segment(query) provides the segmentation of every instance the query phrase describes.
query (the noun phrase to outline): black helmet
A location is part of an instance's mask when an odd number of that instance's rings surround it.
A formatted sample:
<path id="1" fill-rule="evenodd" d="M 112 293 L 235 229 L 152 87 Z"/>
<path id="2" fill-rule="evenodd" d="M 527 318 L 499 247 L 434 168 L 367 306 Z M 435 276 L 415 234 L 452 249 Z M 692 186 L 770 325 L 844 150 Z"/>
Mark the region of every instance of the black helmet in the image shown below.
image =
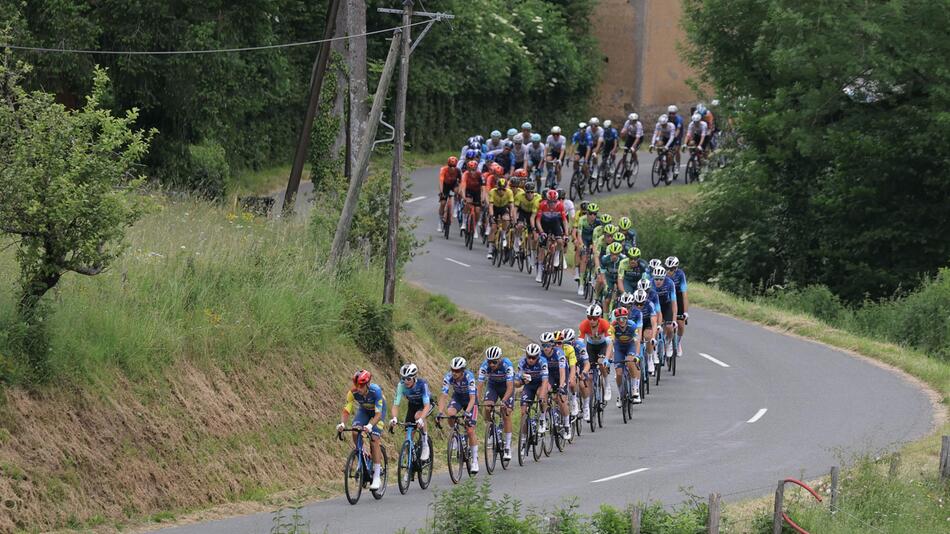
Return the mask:
<path id="1" fill-rule="evenodd" d="M 565 196 L 565 190 L 563 189 L 557 189 L 558 198 L 559 200 L 563 200 Z"/>

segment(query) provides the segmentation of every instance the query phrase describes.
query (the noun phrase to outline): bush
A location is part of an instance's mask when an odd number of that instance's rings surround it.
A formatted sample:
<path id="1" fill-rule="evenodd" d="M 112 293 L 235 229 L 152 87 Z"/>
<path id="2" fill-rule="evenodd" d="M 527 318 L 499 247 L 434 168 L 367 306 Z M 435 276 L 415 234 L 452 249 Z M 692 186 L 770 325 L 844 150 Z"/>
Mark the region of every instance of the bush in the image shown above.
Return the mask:
<path id="1" fill-rule="evenodd" d="M 228 182 L 230 178 L 230 169 L 225 148 L 215 141 L 205 141 L 196 145 L 178 145 L 163 149 L 169 153 L 161 157 L 169 162 L 163 166 L 160 175 L 162 181 L 172 188 L 181 191 L 193 192 L 206 199 L 220 199 L 226 194 Z"/>
<path id="2" fill-rule="evenodd" d="M 434 508 L 434 516 L 430 527 L 421 531 L 434 533 L 451 532 L 458 534 L 494 534 L 498 533 L 527 534 L 543 532 L 541 518 L 534 515 L 521 516 L 521 503 L 507 495 L 498 501 L 491 498 L 490 483 L 486 480 L 480 486 L 470 479 L 448 491 L 437 493 Z"/>
<path id="3" fill-rule="evenodd" d="M 360 349 L 367 353 L 381 353 L 388 357 L 392 356 L 394 352 L 394 332 L 392 306 L 381 304 L 375 301 L 370 301 L 368 297 L 361 293 L 354 293 L 347 296 L 341 315 L 344 331 Z"/>
<path id="4" fill-rule="evenodd" d="M 773 292 L 768 298 L 781 307 L 813 315 L 832 325 L 840 326 L 850 314 L 850 310 L 824 285 L 814 285 L 800 289 L 780 290 L 773 288 Z"/>

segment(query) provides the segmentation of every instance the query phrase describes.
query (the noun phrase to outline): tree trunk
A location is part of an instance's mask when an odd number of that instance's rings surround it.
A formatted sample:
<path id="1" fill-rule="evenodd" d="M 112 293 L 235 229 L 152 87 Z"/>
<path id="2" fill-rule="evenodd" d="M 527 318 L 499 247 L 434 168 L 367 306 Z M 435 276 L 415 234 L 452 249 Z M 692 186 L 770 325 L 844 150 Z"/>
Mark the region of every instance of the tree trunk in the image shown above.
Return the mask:
<path id="1" fill-rule="evenodd" d="M 350 138 L 354 144 L 363 139 L 369 112 L 367 75 L 367 63 L 366 36 L 352 38 L 348 40 L 349 89 L 350 107 Z M 346 26 L 348 35 L 360 35 L 366 32 L 366 5 L 365 0 L 346 0 L 347 14 Z M 350 163 L 354 173 L 358 172 L 356 162 L 360 146 L 353 146 L 350 155 Z"/>
<path id="2" fill-rule="evenodd" d="M 329 114 L 340 122 L 329 155 L 336 160 L 342 152 L 346 141 L 346 135 L 345 104 L 348 93 L 348 77 L 346 66 L 348 61 L 346 40 L 341 39 L 333 42 L 331 46 L 331 66 L 339 59 L 342 61 L 334 66 L 334 72 L 336 76 L 335 93 L 333 104 Z M 342 3 L 337 17 L 335 38 L 345 36 L 348 32 L 347 22 L 349 3 Z M 342 163 L 342 158 L 338 161 Z"/>
<path id="3" fill-rule="evenodd" d="M 36 273 L 22 288 L 22 293 L 19 298 L 17 310 L 21 319 L 27 322 L 30 322 L 39 302 L 44 295 L 58 283 L 62 275 L 60 271 L 53 269 L 47 264 Z"/>

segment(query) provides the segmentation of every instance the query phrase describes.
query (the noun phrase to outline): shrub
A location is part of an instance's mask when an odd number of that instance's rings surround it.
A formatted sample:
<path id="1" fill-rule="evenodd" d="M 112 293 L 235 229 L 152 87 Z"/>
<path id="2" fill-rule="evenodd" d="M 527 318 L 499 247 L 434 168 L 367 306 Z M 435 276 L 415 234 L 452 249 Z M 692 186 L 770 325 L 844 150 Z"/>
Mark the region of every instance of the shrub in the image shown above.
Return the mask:
<path id="1" fill-rule="evenodd" d="M 392 307 L 372 301 L 362 293 L 354 293 L 347 296 L 341 316 L 344 331 L 360 349 L 368 353 L 381 353 L 389 357 L 393 356 L 394 348 L 394 331 Z"/>
<path id="2" fill-rule="evenodd" d="M 838 326 L 846 319 L 850 311 L 825 285 L 812 285 L 802 289 L 778 290 L 774 288 L 769 298 L 782 307 L 813 315 L 833 325 Z"/>

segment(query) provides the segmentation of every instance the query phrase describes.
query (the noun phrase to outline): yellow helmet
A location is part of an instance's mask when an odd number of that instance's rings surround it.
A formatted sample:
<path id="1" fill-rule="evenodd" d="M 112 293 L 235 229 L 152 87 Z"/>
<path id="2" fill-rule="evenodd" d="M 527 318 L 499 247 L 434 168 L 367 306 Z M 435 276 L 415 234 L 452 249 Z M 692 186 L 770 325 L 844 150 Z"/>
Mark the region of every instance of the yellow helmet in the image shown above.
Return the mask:
<path id="1" fill-rule="evenodd" d="M 607 246 L 607 251 L 609 254 L 616 255 L 622 253 L 622 244 L 618 242 L 614 242 Z"/>
<path id="2" fill-rule="evenodd" d="M 617 231 L 619 232 L 614 233 L 613 237 L 616 243 L 617 242 L 622 242 L 625 240 L 626 236 L 623 232 Z"/>
<path id="3" fill-rule="evenodd" d="M 628 217 L 625 216 L 620 218 L 619 223 L 619 228 L 623 231 L 629 230 L 632 226 L 632 220 Z"/>

